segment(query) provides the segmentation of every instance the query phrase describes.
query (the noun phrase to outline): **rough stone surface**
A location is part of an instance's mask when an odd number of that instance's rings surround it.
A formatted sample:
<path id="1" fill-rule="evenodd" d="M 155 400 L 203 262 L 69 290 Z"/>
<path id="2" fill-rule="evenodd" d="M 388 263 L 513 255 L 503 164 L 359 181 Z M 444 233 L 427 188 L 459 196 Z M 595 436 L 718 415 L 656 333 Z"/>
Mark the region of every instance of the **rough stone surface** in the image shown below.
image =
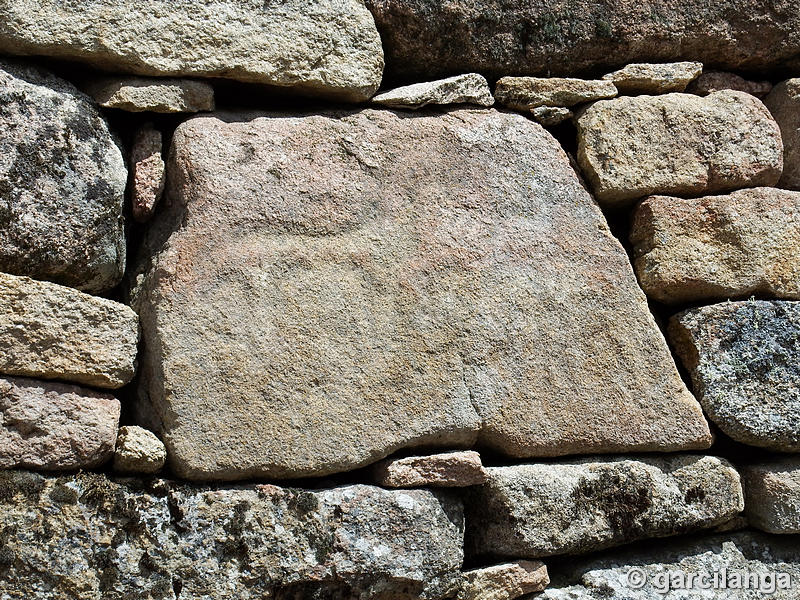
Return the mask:
<path id="1" fill-rule="evenodd" d="M 401 87 L 381 93 L 372 98 L 372 102 L 391 107 L 417 109 L 431 104 L 436 105 L 458 104 L 462 103 L 475 104 L 488 107 L 494 105 L 494 99 L 485 78 L 479 74 L 472 73 L 430 82 L 418 83 Z"/>
<path id="2" fill-rule="evenodd" d="M 104 107 L 118 109 L 130 112 L 189 113 L 214 110 L 214 91 L 212 86 L 205 82 L 186 79 L 149 78 L 131 77 L 114 77 L 112 78 L 96 78 L 87 83 L 84 89 L 96 102 Z"/>
<path id="3" fill-rule="evenodd" d="M 550 568 L 553 586 L 531 600 L 763 600 L 795 600 L 800 582 L 800 556 L 797 549 L 800 544 L 800 538 L 771 536 L 754 532 L 741 533 L 682 539 L 658 544 L 643 544 L 629 550 L 606 554 L 578 562 L 572 561 L 559 570 Z M 743 578 L 751 574 L 764 579 L 764 592 L 743 586 Z M 688 574 L 706 577 L 704 581 L 695 580 L 689 585 L 670 587 L 670 577 L 676 576 L 686 584 Z M 707 589 L 716 572 L 725 583 L 725 588 L 718 584 L 717 589 Z M 629 574 L 635 570 L 632 580 L 643 584 L 641 588 L 629 585 Z M 769 574 L 773 575 L 775 594 L 769 594 Z M 784 577 L 779 581 L 774 577 L 775 573 L 787 573 L 788 581 Z M 778 583 L 788 583 L 790 587 L 778 587 Z"/>
<path id="4" fill-rule="evenodd" d="M 542 106 L 571 107 L 578 104 L 617 96 L 617 90 L 612 82 L 599 80 L 589 80 L 570 78 L 554 78 L 512 77 L 508 76 L 502 78 L 497 82 L 495 90 L 495 97 L 498 103 L 513 109 L 526 111 Z"/>
<path id="5" fill-rule="evenodd" d="M 17 598 L 23 589 L 25 597 L 37 600 L 99 598 L 134 600 L 175 600 L 179 598 L 213 598 L 217 600 L 241 600 L 252 598 L 345 598 L 417 600 L 451 597 L 461 583 L 463 516 L 460 504 L 421 490 L 391 491 L 360 485 L 311 492 L 265 485 L 226 489 L 189 488 L 163 481 L 109 480 L 103 475 L 87 473 L 53 479 L 22 471 L 0 472 L 0 597 Z"/>
<path id="6" fill-rule="evenodd" d="M 696 62 L 677 62 L 675 63 L 633 63 L 606 75 L 602 79 L 612 81 L 621 94 L 660 94 L 674 92 L 683 92 L 689 83 L 695 79 L 702 73 L 703 67 L 702 63 Z"/>
<path id="7" fill-rule="evenodd" d="M 765 3 L 754 0 L 729 0 L 725 2 L 708 2 L 704 0 L 676 0 L 656 1 L 622 0 L 612 3 L 602 0 L 586 0 L 578 4 L 569 0 L 482 0 L 478 2 L 471 0 L 367 0 L 382 36 L 386 57 L 388 78 L 410 80 L 469 72 L 480 72 L 491 78 L 507 75 L 580 75 L 600 69 L 611 70 L 635 62 L 663 62 L 695 60 L 715 68 L 758 71 L 785 66 L 796 71 L 800 68 L 800 17 L 793 3 Z"/>
<path id="8" fill-rule="evenodd" d="M 678 455 L 666 458 L 640 459 L 616 458 L 605 461 L 586 459 L 554 464 L 534 464 L 488 468 L 489 479 L 486 484 L 472 489 L 466 498 L 467 552 L 479 556 L 535 557 L 583 553 L 646 538 L 671 536 L 724 523 L 744 509 L 743 494 L 739 475 L 727 461 L 715 457 Z"/>
<path id="9" fill-rule="evenodd" d="M 795 190 L 800 190 L 800 78 L 786 80 L 777 84 L 763 101 L 779 125 L 783 140 L 784 148 L 784 169 L 783 174 L 778 184 L 780 187 Z"/>
<path id="10" fill-rule="evenodd" d="M 29 468 L 51 470 L 93 468 L 103 465 L 113 454 L 120 414 L 120 402 L 114 397 L 75 386 L 24 378 L 0 377 L 0 469 L 15 468 Z"/>
<path id="11" fill-rule="evenodd" d="M 457 600 L 513 600 L 524 595 L 541 591 L 548 585 L 549 579 L 546 566 L 542 562 L 522 560 L 464 572 L 465 583 Z"/>
<path id="12" fill-rule="evenodd" d="M 110 0 L 44 0 L 33 7 L 24 0 L 8 0 L 0 6 L 0 52 L 18 55 L 37 55 L 79 61 L 116 73 L 124 72 L 142 75 L 214 77 L 292 88 L 301 92 L 352 101 L 362 101 L 372 96 L 381 83 L 384 51 L 372 16 L 360 0 L 289 0 L 281 2 L 262 2 L 254 0 L 155 0 L 145 3 Z"/>
<path id="13" fill-rule="evenodd" d="M 60 379 L 105 388 L 118 388 L 130 381 L 134 375 L 138 338 L 138 317 L 129 307 L 109 300 L 88 295 L 73 289 L 50 283 L 0 273 L 0 349 L 0 373 L 46 379 Z"/>
<path id="14" fill-rule="evenodd" d="M 511 456 L 551 456 L 586 452 L 659 451 L 709 447 L 711 437 L 699 406 L 681 380 L 621 246 L 610 233 L 601 212 L 580 183 L 556 139 L 525 116 L 484 109 L 429 115 L 367 110 L 296 117 L 251 114 L 195 118 L 179 126 L 174 138 L 170 200 L 150 232 L 135 298 L 145 335 L 139 422 L 160 433 L 179 475 L 193 478 L 294 477 L 343 471 L 370 464 L 406 446 L 469 447 L 477 440 Z"/>
<path id="15" fill-rule="evenodd" d="M 531 113 L 533 117 L 537 122 L 546 127 L 551 127 L 559 124 L 573 117 L 573 112 L 567 108 L 559 107 L 542 106 L 531 109 Z"/>
<path id="16" fill-rule="evenodd" d="M 137 426 L 125 426 L 120 428 L 114 455 L 113 467 L 115 471 L 123 473 L 133 473 L 150 474 L 158 472 L 164 465 L 167 457 L 166 450 L 162 442 L 151 432 Z"/>
<path id="17" fill-rule="evenodd" d="M 746 187 L 774 185 L 781 176 L 783 150 L 778 126 L 760 101 L 751 95 L 734 91 L 721 91 L 702 97 L 690 94 L 668 94 L 657 96 L 624 97 L 596 102 L 578 116 L 578 160 L 599 201 L 608 205 L 618 205 L 649 194 L 700 195 Z"/>
<path id="18" fill-rule="evenodd" d="M 687 86 L 687 92 L 705 96 L 711 93 L 724 90 L 732 90 L 741 91 L 762 98 L 768 94 L 773 88 L 772 84 L 768 81 L 753 81 L 747 80 L 738 75 L 731 73 L 719 71 L 707 71 L 702 74 Z"/>
<path id="19" fill-rule="evenodd" d="M 744 480 L 746 497 L 745 512 L 748 520 L 751 525 L 767 532 L 781 534 L 800 534 L 800 459 L 794 457 L 777 461 L 747 465 L 739 468 Z"/>
<path id="20" fill-rule="evenodd" d="M 672 318 L 669 327 L 670 339 L 692 378 L 695 393 L 709 416 L 727 435 L 740 442 L 779 451 L 800 452 L 800 303 L 785 301 L 743 301 L 724 303 L 687 310 Z"/>
<path id="21" fill-rule="evenodd" d="M 379 485 L 396 488 L 429 486 L 434 487 L 464 487 L 480 484 L 486 481 L 486 475 L 479 453 L 472 451 L 459 451 L 426 456 L 416 456 L 384 460 L 374 466 L 375 482 Z"/>
<path id="22" fill-rule="evenodd" d="M 46 71 L 19 62 L 0 60 L 0 271 L 52 281 L 96 293 L 111 289 L 121 280 L 125 266 L 125 242 L 122 212 L 127 173 L 121 151 L 112 137 L 108 125 L 88 98 L 70 84 Z"/>
<path id="23" fill-rule="evenodd" d="M 139 129 L 134 138 L 130 159 L 133 182 L 131 196 L 133 217 L 138 222 L 143 223 L 149 221 L 152 216 L 164 190 L 166 175 L 165 163 L 162 157 L 162 133 L 149 124 Z"/>
<path id="24" fill-rule="evenodd" d="M 744 298 L 754 295 L 792 299 L 800 299 L 800 193 L 772 188 L 755 188 L 736 191 L 728 195 L 688 199 L 660 196 L 647 197 L 636 209 L 630 238 L 633 245 L 634 266 L 640 283 L 649 297 L 667 303 L 725 300 L 731 298 Z"/>

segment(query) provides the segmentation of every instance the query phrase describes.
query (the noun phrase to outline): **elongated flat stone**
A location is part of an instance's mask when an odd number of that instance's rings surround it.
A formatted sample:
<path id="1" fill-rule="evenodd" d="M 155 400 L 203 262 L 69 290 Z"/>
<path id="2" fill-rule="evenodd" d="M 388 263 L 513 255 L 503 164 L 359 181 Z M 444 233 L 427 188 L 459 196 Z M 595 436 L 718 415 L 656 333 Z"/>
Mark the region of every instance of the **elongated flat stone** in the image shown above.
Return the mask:
<path id="1" fill-rule="evenodd" d="M 713 456 L 679 456 L 664 458 L 642 459 L 617 458 L 604 461 L 585 459 L 565 463 L 520 465 L 488 468 L 488 483 L 471 489 L 465 500 L 467 524 L 467 550 L 470 554 L 530 558 L 554 555 L 583 553 L 642 539 L 675 535 L 725 523 L 745 508 L 739 473 L 726 461 Z"/>
<path id="2" fill-rule="evenodd" d="M 527 561 L 522 560 L 473 570 L 464 572 L 465 584 L 458 600 L 511 600 L 543 590 L 549 582 L 546 565 L 538 561 Z"/>
<path id="3" fill-rule="evenodd" d="M 372 96 L 380 84 L 383 66 L 382 46 L 372 15 L 359 0 L 291 0 L 280 2 L 262 2 L 254 0 L 156 0 L 145 3 L 98 0 L 77 1 L 43 0 L 34 7 L 24 0 L 9 0 L 0 5 L 0 52 L 18 55 L 47 56 L 83 62 L 109 71 L 161 76 L 215 77 L 292 88 L 300 92 L 351 101 L 363 101 Z"/>
<path id="4" fill-rule="evenodd" d="M 205 82 L 187 79 L 127 77 L 94 78 L 85 86 L 85 90 L 100 105 L 130 112 L 178 113 L 206 111 L 214 110 L 214 91 L 212 86 Z"/>
<path id="5" fill-rule="evenodd" d="M 742 443 L 785 452 L 800 452 L 800 302 L 780 301 L 743 301 L 718 304 L 690 309 L 672 317 L 669 326 L 670 339 L 692 378 L 695 393 L 709 416 L 727 435 Z"/>
<path id="6" fill-rule="evenodd" d="M 182 598 L 242 599 L 244 589 L 251 598 L 395 598 L 405 600 L 452 598 L 462 584 L 463 512 L 459 502 L 420 490 L 391 491 L 360 485 L 309 491 L 265 485 L 213 489 L 188 487 L 161 480 L 112 480 L 101 474 L 85 473 L 56 478 L 20 471 L 0 471 L 0 596 L 50 600 L 54 598 L 125 598 L 129 600 L 175 600 Z"/>
<path id="7" fill-rule="evenodd" d="M 578 116 L 578 161 L 598 200 L 608 206 L 624 205 L 635 199 L 652 194 L 695 196 L 732 190 L 744 187 L 773 186 L 781 176 L 783 165 L 783 149 L 779 128 L 763 104 L 752 95 L 726 90 L 703 97 L 677 93 L 654 96 L 623 97 L 595 102 Z"/>
<path id="8" fill-rule="evenodd" d="M 145 341 L 138 413 L 142 423 L 158 433 L 168 447 L 173 468 L 183 477 L 202 479 L 312 476 L 355 469 L 412 446 L 464 448 L 478 441 L 510 456 L 553 456 L 587 452 L 662 451 L 708 447 L 711 437 L 699 406 L 686 389 L 636 283 L 627 257 L 555 139 L 525 116 L 491 110 L 455 110 L 436 115 L 369 109 L 298 117 L 275 114 L 228 114 L 191 119 L 176 130 L 170 162 L 172 188 L 161 216 L 151 227 L 134 301 L 142 320 Z"/>
<path id="9" fill-rule="evenodd" d="M 667 303 L 714 301 L 753 296 L 800 299 L 800 193 L 772 188 L 753 188 L 736 191 L 728 195 L 688 199 L 662 196 L 647 197 L 636 209 L 630 239 L 633 245 L 634 266 L 640 283 L 649 297 Z"/>
<path id="10" fill-rule="evenodd" d="M 618 94 L 613 82 L 600 80 L 589 80 L 570 78 L 551 78 L 517 77 L 506 76 L 500 79 L 497 83 L 495 90 L 495 96 L 498 103 L 517 110 L 528 111 L 542 106 L 565 107 L 571 107 L 577 104 L 614 97 Z"/>
<path id="11" fill-rule="evenodd" d="M 73 289 L 50 283 L 0 273 L 0 348 L 0 373 L 44 379 L 57 379 L 106 388 L 118 388 L 133 379 L 139 334 L 137 316 L 127 305 L 88 295 Z"/>
<path id="12" fill-rule="evenodd" d="M 114 451 L 120 415 L 120 403 L 115 397 L 75 386 L 24 378 L 0 377 L 0 469 L 13 468 L 28 468 L 50 470 L 73 470 L 99 467 L 110 459 Z"/>

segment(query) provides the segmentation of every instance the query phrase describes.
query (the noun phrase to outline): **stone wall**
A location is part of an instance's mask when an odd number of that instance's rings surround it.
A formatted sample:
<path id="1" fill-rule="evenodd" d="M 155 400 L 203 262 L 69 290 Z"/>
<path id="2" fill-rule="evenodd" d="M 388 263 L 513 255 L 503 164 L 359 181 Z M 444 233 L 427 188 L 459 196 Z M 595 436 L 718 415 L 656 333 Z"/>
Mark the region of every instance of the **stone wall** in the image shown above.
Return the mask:
<path id="1" fill-rule="evenodd" d="M 800 94 L 798 7 L 747 2 L 587 3 L 398 0 L 251 1 L 8 2 L 0 5 L 0 600 L 37 599 L 625 600 L 721 598 L 800 598 Z"/>

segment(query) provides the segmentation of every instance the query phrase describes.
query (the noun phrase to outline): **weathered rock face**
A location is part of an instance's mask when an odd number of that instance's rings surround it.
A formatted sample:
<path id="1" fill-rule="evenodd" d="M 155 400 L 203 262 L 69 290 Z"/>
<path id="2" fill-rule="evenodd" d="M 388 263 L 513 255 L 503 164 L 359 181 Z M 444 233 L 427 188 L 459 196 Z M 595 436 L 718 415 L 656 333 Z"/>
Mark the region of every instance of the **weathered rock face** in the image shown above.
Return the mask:
<path id="1" fill-rule="evenodd" d="M 602 462 L 587 459 L 557 464 L 534 464 L 487 468 L 489 478 L 486 484 L 472 489 L 466 499 L 467 551 L 478 556 L 541 557 L 550 555 L 583 553 L 645 538 L 670 536 L 724 523 L 744 509 L 743 494 L 738 472 L 725 460 L 709 456 L 675 456 L 670 458 L 639 459 L 617 458 Z"/>
<path id="2" fill-rule="evenodd" d="M 633 245 L 634 265 L 640 283 L 648 296 L 666 303 L 721 300 L 746 297 L 755 294 L 792 299 L 800 299 L 800 193 L 770 188 L 754 188 L 736 191 L 728 195 L 691 199 L 657 196 L 647 198 L 636 209 L 630 238 Z"/>
<path id="3" fill-rule="evenodd" d="M 721 91 L 704 97 L 688 94 L 667 94 L 659 96 L 622 97 L 593 103 L 578 118 L 578 160 L 599 201 L 609 205 L 619 205 L 650 194 L 699 195 L 744 187 L 773 186 L 781 176 L 783 150 L 779 128 L 762 103 L 751 95 L 734 91 Z"/>
<path id="4" fill-rule="evenodd" d="M 0 349 L 0 373 L 46 379 L 58 379 L 105 388 L 119 388 L 133 378 L 139 332 L 137 315 L 127 306 L 105 299 L 92 296 L 63 286 L 0 273 Z"/>
<path id="5" fill-rule="evenodd" d="M 746 516 L 751 525 L 768 532 L 782 534 L 800 534 L 800 461 L 796 458 L 790 458 L 780 461 L 747 465 L 740 469 L 744 478 L 746 497 Z"/>
<path id="6" fill-rule="evenodd" d="M 582 103 L 617 96 L 617 90 L 612 82 L 599 80 L 587 80 L 571 78 L 551 78 L 517 77 L 508 76 L 502 78 L 496 83 L 495 96 L 499 103 L 513 109 L 526 111 L 543 106 L 569 107 Z"/>
<path id="7" fill-rule="evenodd" d="M 773 88 L 772 84 L 768 81 L 753 81 L 747 80 L 736 74 L 718 71 L 708 71 L 703 73 L 687 87 L 687 92 L 705 96 L 711 93 L 724 90 L 735 90 L 745 92 L 760 98 L 766 96 Z"/>
<path id="8" fill-rule="evenodd" d="M 587 0 L 579 5 L 565 0 L 483 0 L 479 2 L 463 0 L 367 0 L 382 36 L 387 57 L 387 77 L 409 79 L 476 71 L 492 77 L 507 75 L 574 75 L 601 68 L 610 69 L 634 62 L 666 62 L 680 60 L 696 60 L 714 68 L 760 70 L 779 66 L 800 67 L 800 18 L 792 4 L 768 5 L 752 0 L 733 0 L 723 3 L 709 3 L 702 0 L 637 1 L 625 0 L 611 4 L 600 0 Z"/>
<path id="9" fill-rule="evenodd" d="M 241 81 L 291 87 L 303 92 L 354 101 L 366 100 L 378 89 L 381 80 L 383 61 L 381 42 L 372 16 L 359 0 L 291 0 L 277 3 L 252 0 L 158 0 L 146 3 L 120 3 L 113 0 L 66 1 L 44 0 L 33 7 L 23 0 L 9 0 L 0 5 L 0 51 L 17 55 L 40 55 L 81 61 L 110 71 L 162 76 L 222 77 Z"/>
<path id="10" fill-rule="evenodd" d="M 784 81 L 775 86 L 763 101 L 779 125 L 783 137 L 784 151 L 784 171 L 778 185 L 784 188 L 795 190 L 800 190 L 800 77 Z"/>
<path id="11" fill-rule="evenodd" d="M 125 243 L 122 212 L 127 173 L 121 151 L 112 137 L 106 122 L 89 99 L 70 84 L 46 71 L 18 62 L 2 60 L 0 64 L 0 271 L 54 281 L 94 293 L 111 289 L 121 280 L 125 265 Z"/>
<path id="12" fill-rule="evenodd" d="M 166 450 L 162 442 L 151 432 L 137 426 L 125 426 L 120 428 L 114 455 L 113 466 L 115 471 L 123 473 L 133 473 L 150 474 L 158 472 L 164 465 L 166 461 Z"/>
<path id="13" fill-rule="evenodd" d="M 536 600 L 668 600 L 697 600 L 701 598 L 718 598 L 728 600 L 753 600 L 763 598 L 778 600 L 795 600 L 800 579 L 800 558 L 797 551 L 800 538 L 771 536 L 753 532 L 744 532 L 731 535 L 684 539 L 666 543 L 661 541 L 656 548 L 643 546 L 577 562 L 573 561 L 562 570 L 552 571 L 553 587 L 536 596 Z M 761 579 L 749 587 L 743 579 L 752 574 Z M 716 587 L 712 589 L 715 574 L 719 574 Z M 671 577 L 676 577 L 677 585 L 670 586 Z M 691 583 L 687 579 L 691 574 L 695 578 Z M 763 593 L 757 589 L 763 581 Z M 775 593 L 769 594 L 770 587 Z"/>
<path id="14" fill-rule="evenodd" d="M 376 484 L 387 487 L 464 487 L 480 484 L 486 481 L 487 476 L 479 454 L 473 451 L 457 451 L 425 456 L 415 456 L 384 460 L 376 464 L 373 471 Z"/>
<path id="15" fill-rule="evenodd" d="M 672 92 L 683 92 L 689 83 L 698 77 L 704 68 L 701 62 L 678 62 L 676 63 L 635 63 L 627 65 L 623 68 L 603 76 L 603 79 L 613 82 L 619 92 L 625 94 L 660 94 Z"/>
<path id="16" fill-rule="evenodd" d="M 463 515 L 459 504 L 425 491 L 388 491 L 368 486 L 352 486 L 309 492 L 265 485 L 213 490 L 187 488 L 157 480 L 146 484 L 132 480 L 113 481 L 92 473 L 52 479 L 21 471 L 0 472 L 0 595 L 16 596 L 23 589 L 29 599 L 125 598 L 131 600 L 213 597 L 217 599 L 321 597 L 331 598 L 436 599 L 458 590 L 462 557 Z"/>
<path id="17" fill-rule="evenodd" d="M 74 386 L 22 378 L 0 377 L 0 469 L 15 468 L 32 468 L 50 470 L 92 468 L 100 466 L 113 455 L 120 415 L 120 403 L 116 398 Z"/>
<path id="18" fill-rule="evenodd" d="M 372 98 L 372 103 L 398 108 L 416 109 L 429 105 L 441 105 L 467 103 L 490 107 L 494 104 L 494 99 L 485 78 L 481 74 L 471 73 L 435 81 L 419 83 L 401 87 L 381 93 Z"/>
<path id="19" fill-rule="evenodd" d="M 166 175 L 166 166 L 162 157 L 162 133 L 150 125 L 145 125 L 138 130 L 135 135 L 130 159 L 133 176 L 131 193 L 132 213 L 135 220 L 141 223 L 147 222 L 152 216 L 164 190 Z"/>
<path id="20" fill-rule="evenodd" d="M 91 80 L 85 87 L 86 92 L 91 95 L 96 102 L 104 107 L 136 112 L 177 113 L 188 112 L 210 111 L 214 109 L 214 90 L 208 83 L 187 79 L 171 79 L 128 77 L 111 77 Z"/>
<path id="21" fill-rule="evenodd" d="M 687 310 L 672 318 L 669 327 L 670 338 L 693 380 L 695 392 L 709 417 L 728 435 L 739 442 L 780 451 L 800 452 L 800 303 L 784 301 L 743 301 L 720 304 Z"/>
<path id="22" fill-rule="evenodd" d="M 711 436 L 699 407 L 681 381 L 634 278 L 626 256 L 554 138 L 526 117 L 489 110 L 460 110 L 432 116 L 365 110 L 298 117 L 245 115 L 192 119 L 177 129 L 171 161 L 171 198 L 145 246 L 155 259 L 144 265 L 135 299 L 145 333 L 140 412 L 148 426 L 161 432 L 177 473 L 188 478 L 296 477 L 342 471 L 371 463 L 400 448 L 418 445 L 469 446 L 479 437 L 487 445 L 516 457 L 631 450 L 662 451 L 707 447 Z"/>

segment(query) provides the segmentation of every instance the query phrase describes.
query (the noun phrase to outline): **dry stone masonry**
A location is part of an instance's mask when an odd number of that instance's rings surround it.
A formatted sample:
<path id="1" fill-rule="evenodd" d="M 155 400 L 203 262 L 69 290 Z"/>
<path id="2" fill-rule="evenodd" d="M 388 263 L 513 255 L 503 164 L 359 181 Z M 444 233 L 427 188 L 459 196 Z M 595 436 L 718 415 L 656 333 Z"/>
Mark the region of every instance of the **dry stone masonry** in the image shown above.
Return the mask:
<path id="1" fill-rule="evenodd" d="M 798 600 L 800 589 L 800 19 L 793 3 L 677 1 L 647 2 L 464 0 L 155 0 L 144 3 L 0 0 L 0 600 Z"/>

